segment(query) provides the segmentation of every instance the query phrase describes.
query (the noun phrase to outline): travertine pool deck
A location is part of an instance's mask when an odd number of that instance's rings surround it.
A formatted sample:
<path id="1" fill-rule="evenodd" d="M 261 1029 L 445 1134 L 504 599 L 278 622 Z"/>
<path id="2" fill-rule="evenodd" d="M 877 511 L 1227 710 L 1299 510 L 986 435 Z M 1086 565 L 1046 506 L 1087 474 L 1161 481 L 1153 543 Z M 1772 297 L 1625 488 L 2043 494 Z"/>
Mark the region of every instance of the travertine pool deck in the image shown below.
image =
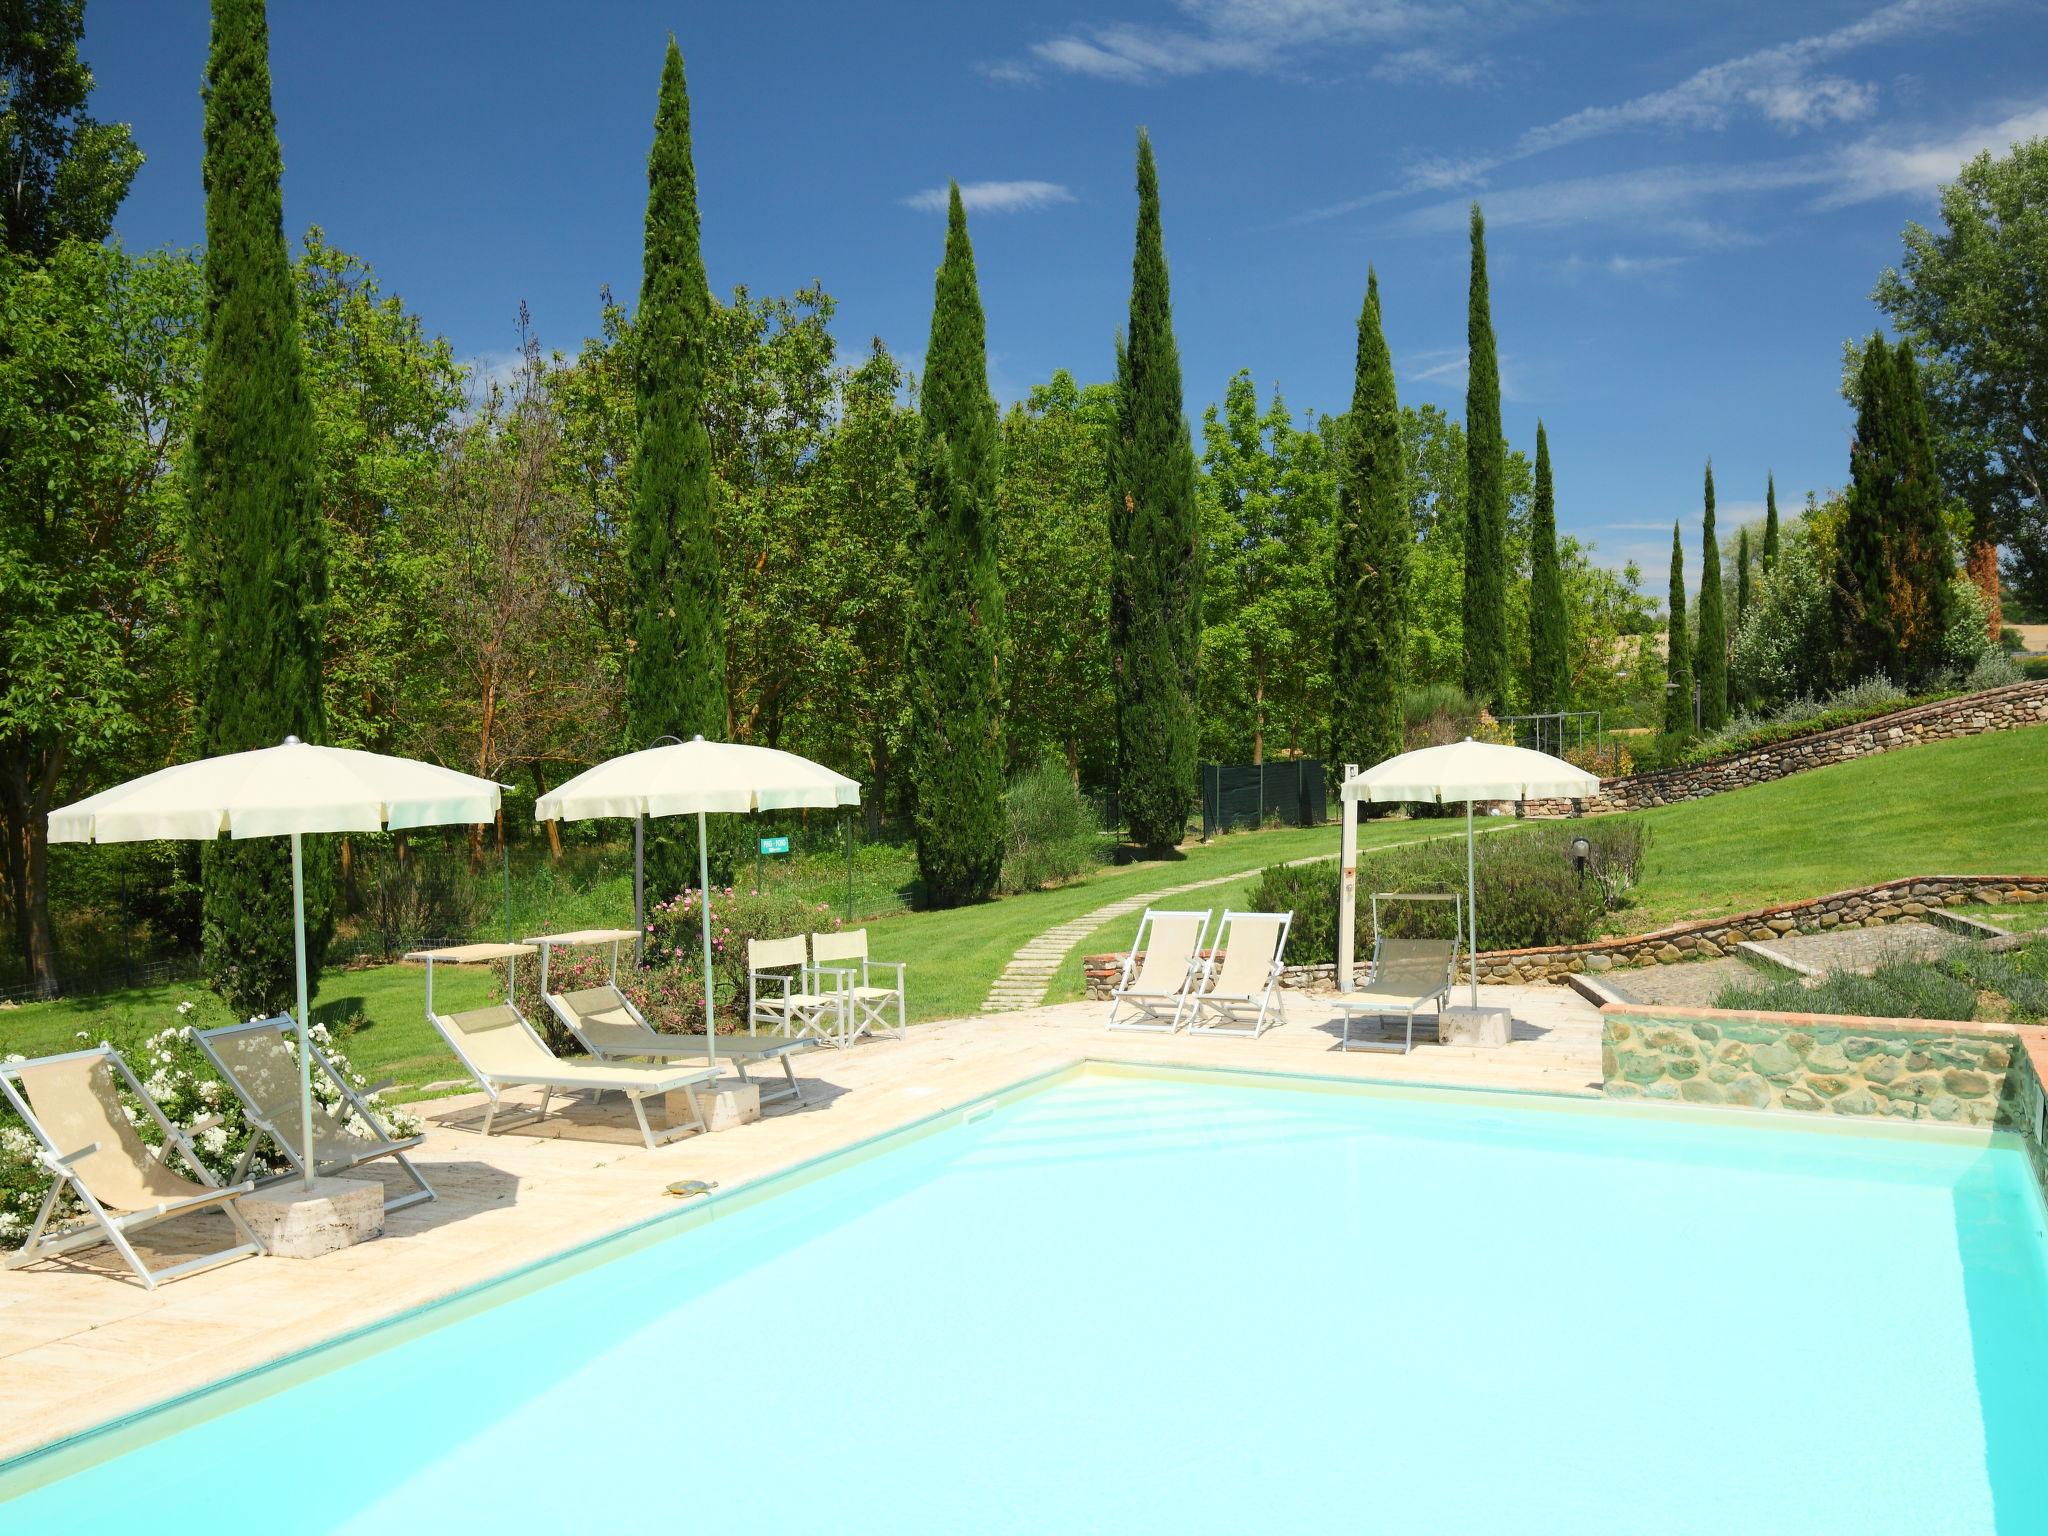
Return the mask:
<path id="1" fill-rule="evenodd" d="M 1154 1065 L 1230 1067 L 1348 1079 L 1593 1096 L 1598 1093 L 1600 1014 L 1567 988 L 1483 987 L 1482 1000 L 1513 1006 L 1515 1043 L 1499 1049 L 1418 1045 L 1412 1056 L 1338 1051 L 1332 1014 L 1317 998 L 1286 994 L 1286 1019 L 1259 1039 L 1108 1032 L 1106 1004 L 1076 1003 L 912 1027 L 908 1039 L 864 1041 L 845 1051 L 818 1049 L 795 1058 L 810 1104 L 773 1106 L 756 1122 L 647 1151 L 621 1098 L 576 1106 L 536 1127 L 480 1136 L 481 1094 L 415 1105 L 429 1121 L 426 1143 L 413 1155 L 440 1198 L 388 1216 L 382 1239 L 308 1261 L 261 1257 L 146 1290 L 112 1265 L 105 1249 L 0 1274 L 0 1461 L 407 1310 L 682 1206 L 663 1187 L 676 1179 L 716 1180 L 721 1193 L 1066 1066 L 1092 1060 Z M 138 1244 L 159 1255 L 176 1251 L 179 1229 L 170 1223 Z M 181 1235 L 200 1243 L 212 1236 L 197 1217 Z"/>

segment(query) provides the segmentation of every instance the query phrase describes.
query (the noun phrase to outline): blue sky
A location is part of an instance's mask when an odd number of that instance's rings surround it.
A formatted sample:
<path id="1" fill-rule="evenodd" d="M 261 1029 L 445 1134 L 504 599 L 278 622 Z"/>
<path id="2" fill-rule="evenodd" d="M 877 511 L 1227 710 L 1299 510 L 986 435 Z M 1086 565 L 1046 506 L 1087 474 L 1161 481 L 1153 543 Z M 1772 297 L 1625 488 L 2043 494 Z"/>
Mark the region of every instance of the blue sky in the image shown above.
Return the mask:
<path id="1" fill-rule="evenodd" d="M 1973 151 L 2048 133 L 2048 23 L 2039 0 L 1650 5 L 1538 0 L 1075 0 L 1000 6 L 929 0 L 542 3 L 538 0 L 272 0 L 273 64 L 290 231 L 318 222 L 472 360 L 504 357 L 524 298 L 545 344 L 570 349 L 596 324 L 599 285 L 636 292 L 647 150 L 663 41 L 674 30 L 689 64 L 707 262 L 714 288 L 782 292 L 818 278 L 837 299 L 843 353 L 877 335 L 913 365 L 923 350 L 943 226 L 931 193 L 953 176 L 969 188 L 996 392 L 1007 402 L 1063 366 L 1085 381 L 1106 377 L 1129 286 L 1134 131 L 1153 133 L 1191 416 L 1242 366 L 1301 412 L 1347 406 L 1355 322 L 1368 261 L 1378 267 L 1402 399 L 1463 410 L 1467 201 L 1484 202 L 1510 440 L 1530 449 L 1539 415 L 1550 430 L 1563 527 L 1597 542 L 1603 561 L 1641 558 L 1658 590 L 1674 515 L 1696 540 L 1701 464 L 1712 455 L 1724 522 L 1760 511 L 1767 467 L 1786 507 L 1843 479 L 1850 419 L 1837 394 L 1840 342 L 1878 319 L 1866 296 L 1908 219 L 1932 217 L 1934 187 Z M 135 246 L 201 239 L 200 102 L 208 16 L 198 0 L 88 0 L 86 44 L 99 116 L 131 122 L 148 159 L 118 224 Z"/>

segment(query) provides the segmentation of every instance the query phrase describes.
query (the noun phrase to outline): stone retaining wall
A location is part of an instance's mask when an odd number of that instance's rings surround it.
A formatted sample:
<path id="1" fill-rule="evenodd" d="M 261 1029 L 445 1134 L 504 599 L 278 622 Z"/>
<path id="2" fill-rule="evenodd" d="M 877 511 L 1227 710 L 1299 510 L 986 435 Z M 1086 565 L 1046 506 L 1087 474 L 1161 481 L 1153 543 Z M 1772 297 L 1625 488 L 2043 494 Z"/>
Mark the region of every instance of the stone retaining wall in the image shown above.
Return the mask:
<path id="1" fill-rule="evenodd" d="M 1823 1015 L 1606 1005 L 1603 1012 L 1602 1075 L 1605 1096 L 1849 1116 L 1914 1119 L 2032 1132 L 2031 1106 L 2040 1089 L 2027 1048 L 2039 1048 L 2048 1030 L 2015 1026 L 1904 1019 L 1863 1019 Z"/>
<path id="2" fill-rule="evenodd" d="M 2048 680 L 2029 681 L 1927 704 L 1693 766 L 1608 780 L 1598 795 L 1581 803 L 1565 800 L 1525 802 L 1521 813 L 1530 817 L 1608 814 L 1682 802 L 1908 746 L 2048 723 Z"/>
<path id="3" fill-rule="evenodd" d="M 2048 875 L 1932 875 L 1905 878 L 1742 914 L 1678 925 L 1646 934 L 1607 938 L 1584 944 L 1480 953 L 1480 981 L 1491 984 L 1564 984 L 1570 975 L 1720 957 L 1744 940 L 1766 942 L 1789 933 L 1873 927 L 1926 916 L 1932 910 L 1975 904 L 2023 904 L 2048 900 Z M 1106 1001 L 1120 972 L 1123 955 L 1099 954 L 1083 958 L 1087 998 Z M 1335 966 L 1324 964 L 1287 967 L 1282 985 L 1312 989 L 1335 989 Z"/>
<path id="4" fill-rule="evenodd" d="M 1674 926 L 1646 934 L 1607 938 L 1585 944 L 1480 953 L 1480 981 L 1507 984 L 1563 983 L 1571 974 L 1712 958 L 1728 953 L 1742 940 L 1766 942 L 1789 933 L 1879 926 L 1900 920 L 1923 918 L 1929 910 L 1971 904 L 2022 904 L 2048 900 L 2048 875 L 1931 875 L 1906 878 L 1750 912 Z"/>

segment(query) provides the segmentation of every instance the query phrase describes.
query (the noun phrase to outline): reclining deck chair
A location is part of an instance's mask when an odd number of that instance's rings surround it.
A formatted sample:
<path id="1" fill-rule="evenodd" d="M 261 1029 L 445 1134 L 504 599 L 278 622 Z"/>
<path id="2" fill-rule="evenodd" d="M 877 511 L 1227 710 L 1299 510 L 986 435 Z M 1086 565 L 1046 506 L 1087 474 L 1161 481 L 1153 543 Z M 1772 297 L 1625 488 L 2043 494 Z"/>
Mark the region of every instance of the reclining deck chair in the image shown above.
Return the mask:
<path id="1" fill-rule="evenodd" d="M 1255 1038 L 1267 1027 L 1269 1010 L 1275 1005 L 1293 913 L 1242 912 L 1226 910 L 1219 924 L 1215 947 L 1223 951 L 1220 963 L 1212 957 L 1202 965 L 1191 998 L 1190 1032 L 1229 1034 Z"/>
<path id="2" fill-rule="evenodd" d="M 512 966 L 520 956 L 533 953 L 531 945 L 474 944 L 409 954 L 406 958 L 426 961 L 427 1017 L 491 1101 L 481 1131 L 488 1137 L 507 1088 L 536 1085 L 544 1090 L 541 1106 L 521 1125 L 532 1125 L 545 1118 L 555 1093 L 623 1091 L 630 1101 L 646 1147 L 651 1150 L 690 1131 L 708 1130 L 695 1096 L 690 1095 L 691 1120 L 655 1134 L 647 1118 L 643 1100 L 715 1079 L 716 1070 L 708 1066 L 686 1068 L 565 1062 L 554 1054 L 516 1007 L 511 990 Z M 508 991 L 505 1003 L 451 1014 L 433 1012 L 433 967 L 435 963 L 486 963 L 499 958 L 507 959 Z"/>
<path id="3" fill-rule="evenodd" d="M 257 1181 L 260 1186 L 303 1174 L 305 1166 L 299 1068 L 286 1034 L 295 1027 L 290 1014 L 195 1032 L 195 1041 L 241 1102 L 255 1132 L 232 1176 L 235 1181 L 246 1180 L 265 1140 L 271 1142 L 290 1165 L 290 1172 Z M 319 1175 L 342 1174 L 382 1158 L 390 1158 L 414 1187 L 411 1191 L 384 1203 L 387 1213 L 436 1198 L 433 1191 L 406 1154 L 421 1145 L 423 1136 L 396 1138 L 368 1100 L 385 1085 L 359 1091 L 309 1039 L 310 1065 L 337 1088 L 345 1108 L 342 1113 L 316 1104 L 313 1123 L 315 1173 Z M 350 1114 L 370 1133 L 367 1137 L 351 1133 Z"/>
<path id="4" fill-rule="evenodd" d="M 1433 1000 L 1440 1016 L 1454 982 L 1462 928 L 1462 897 L 1456 894 L 1421 893 L 1411 894 L 1375 893 L 1372 898 L 1374 942 L 1370 973 L 1363 985 L 1335 999 L 1344 1021 L 1340 1049 L 1412 1052 L 1415 1013 Z M 1381 904 L 1447 902 L 1453 906 L 1452 936 L 1448 939 L 1391 937 L 1384 931 L 1381 919 Z M 1402 1043 L 1350 1039 L 1352 1020 L 1361 1013 L 1381 1017 L 1406 1015 L 1406 1033 Z"/>
<path id="5" fill-rule="evenodd" d="M 1200 971 L 1202 947 L 1212 911 L 1171 911 L 1146 908 L 1130 951 L 1124 958 L 1119 980 L 1112 992 L 1112 1007 L 1107 1028 L 1171 1033 L 1178 1029 L 1188 1002 L 1189 988 Z M 1134 1016 L 1119 1022 L 1118 1013 L 1128 1003 Z"/>
<path id="6" fill-rule="evenodd" d="M 811 934 L 811 977 L 814 990 L 828 990 L 820 984 L 831 977 L 836 995 L 844 994 L 853 1016 L 842 1030 L 842 1046 L 862 1034 L 891 1028 L 887 1016 L 893 1002 L 895 1038 L 907 1037 L 905 963 L 872 960 L 869 955 L 866 928 L 848 931 Z M 872 973 L 876 969 L 895 972 L 893 985 L 875 985 Z"/>
<path id="7" fill-rule="evenodd" d="M 658 1032 L 618 986 L 619 946 L 637 935 L 631 930 L 587 930 L 570 933 L 538 936 L 524 941 L 540 950 L 541 994 L 558 1021 L 592 1056 L 603 1062 L 709 1062 L 707 1039 L 704 1034 Z M 720 1060 L 731 1060 L 742 1083 L 750 1082 L 748 1064 L 779 1063 L 786 1077 L 785 1088 L 761 1094 L 762 1105 L 793 1099 L 800 1105 L 806 1102 L 789 1058 L 812 1043 L 806 1039 L 748 1034 L 721 1035 L 717 1043 Z M 612 946 L 610 978 L 604 985 L 561 992 L 550 989 L 550 961 L 553 948 L 608 943 Z"/>
<path id="8" fill-rule="evenodd" d="M 265 1251 L 233 1202 L 252 1190 L 248 1182 L 222 1186 L 202 1164 L 188 1138 L 171 1123 L 116 1050 L 104 1044 L 96 1048 L 28 1061 L 0 1064 L 0 1090 L 35 1142 L 35 1156 L 54 1181 L 23 1244 L 4 1263 L 7 1269 L 108 1242 L 147 1288 Z M 228 1218 L 239 1241 L 219 1251 L 154 1270 L 137 1254 L 128 1236 L 169 1219 L 217 1206 Z M 139 1102 L 164 1139 L 157 1150 L 147 1146 L 125 1113 L 118 1093 L 123 1086 Z M 62 1232 L 45 1232 L 63 1194 L 68 1188 L 83 1208 L 86 1219 Z M 174 1170 L 168 1160 L 175 1151 L 197 1175 L 197 1183 Z"/>
<path id="9" fill-rule="evenodd" d="M 840 984 L 829 992 L 814 989 L 816 980 L 807 962 L 805 938 L 800 934 L 783 939 L 748 941 L 748 1022 L 750 1035 L 763 1025 L 783 1032 L 786 1037 L 844 1046 L 849 1042 L 852 1014 L 850 975 L 833 972 Z M 767 989 L 780 985 L 780 995 Z"/>

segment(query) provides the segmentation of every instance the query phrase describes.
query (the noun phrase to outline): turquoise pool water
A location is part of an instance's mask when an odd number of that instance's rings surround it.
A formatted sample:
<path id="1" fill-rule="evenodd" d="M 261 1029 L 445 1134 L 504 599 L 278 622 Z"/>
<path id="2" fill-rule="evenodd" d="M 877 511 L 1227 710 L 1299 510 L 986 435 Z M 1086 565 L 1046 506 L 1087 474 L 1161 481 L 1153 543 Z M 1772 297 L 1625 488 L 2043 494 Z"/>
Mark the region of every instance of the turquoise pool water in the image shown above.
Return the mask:
<path id="1" fill-rule="evenodd" d="M 2048 1529 L 2048 1287 L 2040 1204 L 2017 1148 L 1453 1096 L 1372 1094 L 1088 1074 L 172 1433 L 0 1505 L 0 1530 L 25 1533 L 514 1531 L 921 1532 L 2015 1532 Z"/>

